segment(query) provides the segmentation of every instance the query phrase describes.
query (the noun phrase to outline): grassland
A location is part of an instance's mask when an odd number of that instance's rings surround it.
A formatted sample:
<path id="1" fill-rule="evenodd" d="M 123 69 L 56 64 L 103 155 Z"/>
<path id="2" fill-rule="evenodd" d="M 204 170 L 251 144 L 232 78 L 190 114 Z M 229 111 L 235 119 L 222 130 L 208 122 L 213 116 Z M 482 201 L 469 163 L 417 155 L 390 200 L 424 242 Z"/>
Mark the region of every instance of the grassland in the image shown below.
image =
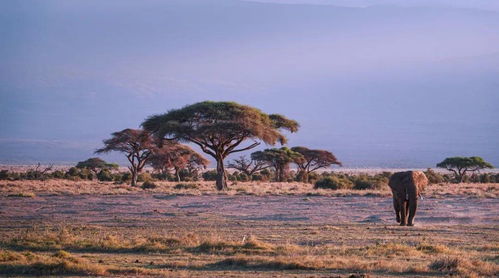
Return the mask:
<path id="1" fill-rule="evenodd" d="M 228 192 L 216 193 L 212 182 L 198 182 L 180 185 L 169 182 L 158 182 L 158 188 L 148 190 L 105 182 L 49 180 L 45 181 L 1 181 L 0 187 L 0 276 L 64 275 L 77 276 L 232 277 L 384 277 L 431 277 L 451 275 L 461 277 L 491 277 L 499 275 L 499 220 L 497 216 L 498 184 L 436 184 L 428 188 L 414 227 L 400 227 L 396 225 L 391 208 L 390 194 L 387 190 L 347 191 L 313 190 L 312 185 L 299 183 L 235 183 Z"/>
<path id="2" fill-rule="evenodd" d="M 256 196 L 277 195 L 292 195 L 297 196 L 306 195 L 329 196 L 392 196 L 388 187 L 377 190 L 342 190 L 314 189 L 312 184 L 296 182 L 230 182 L 228 191 L 218 192 L 215 188 L 213 182 L 155 182 L 157 188 L 145 190 L 139 187 L 132 187 L 126 184 L 116 184 L 112 182 L 88 181 L 74 181 L 59 179 L 42 181 L 30 180 L 10 181 L 0 180 L 0 196 L 20 196 L 31 197 L 42 194 L 61 195 L 102 194 L 125 194 L 150 193 L 196 195 L 252 195 Z M 464 196 L 480 198 L 499 198 L 499 183 L 465 183 L 459 184 L 443 183 L 428 185 L 423 196 L 434 198 L 442 198 L 452 196 Z"/>

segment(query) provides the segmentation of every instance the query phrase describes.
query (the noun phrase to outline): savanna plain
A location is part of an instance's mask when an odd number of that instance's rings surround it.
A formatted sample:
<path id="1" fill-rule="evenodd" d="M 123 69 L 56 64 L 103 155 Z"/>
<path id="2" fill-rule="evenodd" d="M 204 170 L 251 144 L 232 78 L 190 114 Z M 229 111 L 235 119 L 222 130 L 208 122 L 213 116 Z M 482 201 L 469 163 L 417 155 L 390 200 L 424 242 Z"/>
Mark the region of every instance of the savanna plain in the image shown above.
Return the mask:
<path id="1" fill-rule="evenodd" d="M 499 230 L 498 203 L 499 183 L 430 184 L 425 192 L 425 199 L 420 201 L 414 227 L 399 227 L 395 220 L 389 187 L 373 190 L 340 190 L 314 189 L 312 184 L 296 182 L 271 183 L 267 182 L 231 182 L 227 191 L 217 192 L 213 182 L 202 181 L 187 183 L 157 182 L 155 188 L 148 189 L 110 182 L 57 180 L 57 179 L 38 181 L 0 181 L 0 276 L 62 275 L 67 276 L 244 277 L 431 277 L 446 276 L 469 277 L 497 277 L 499 270 Z"/>

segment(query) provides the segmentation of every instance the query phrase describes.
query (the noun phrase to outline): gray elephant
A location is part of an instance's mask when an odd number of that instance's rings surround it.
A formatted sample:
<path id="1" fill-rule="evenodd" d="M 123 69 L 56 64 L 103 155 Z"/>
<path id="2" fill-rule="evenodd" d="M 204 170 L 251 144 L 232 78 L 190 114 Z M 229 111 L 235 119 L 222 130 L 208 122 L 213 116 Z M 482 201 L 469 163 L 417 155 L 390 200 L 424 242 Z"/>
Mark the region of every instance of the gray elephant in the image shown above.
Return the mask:
<path id="1" fill-rule="evenodd" d="M 394 207 L 396 214 L 396 219 L 400 224 L 402 226 L 408 225 L 409 226 L 413 226 L 413 220 L 416 213 L 418 198 L 424 190 L 428 183 L 428 180 L 424 173 L 420 171 L 408 171 L 404 172 L 399 172 L 395 173 L 390 177 L 389 186 L 392 190 Z"/>

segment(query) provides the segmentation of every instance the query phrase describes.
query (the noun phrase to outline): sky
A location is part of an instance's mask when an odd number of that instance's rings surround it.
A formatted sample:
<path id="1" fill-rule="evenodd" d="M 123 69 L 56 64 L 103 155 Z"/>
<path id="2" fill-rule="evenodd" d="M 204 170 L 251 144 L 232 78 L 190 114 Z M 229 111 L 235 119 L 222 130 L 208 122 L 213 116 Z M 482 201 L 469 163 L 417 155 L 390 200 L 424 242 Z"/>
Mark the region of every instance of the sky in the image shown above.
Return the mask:
<path id="1" fill-rule="evenodd" d="M 70 164 L 96 155 L 92 154 L 111 133 L 126 128 L 138 128 L 146 117 L 205 100 L 234 101 L 256 107 L 267 113 L 280 113 L 301 123 L 299 133 L 288 134 L 289 145 L 330 150 L 348 167 L 430 168 L 448 156 L 480 156 L 497 166 L 499 159 L 499 0 L 433 0 L 276 0 L 272 1 L 206 0 L 137 1 L 123 0 L 74 0 L 14 1 L 6 0 L 0 13 L 0 163 L 9 164 L 45 163 Z M 126 163 L 123 154 L 101 156 L 110 161 Z"/>

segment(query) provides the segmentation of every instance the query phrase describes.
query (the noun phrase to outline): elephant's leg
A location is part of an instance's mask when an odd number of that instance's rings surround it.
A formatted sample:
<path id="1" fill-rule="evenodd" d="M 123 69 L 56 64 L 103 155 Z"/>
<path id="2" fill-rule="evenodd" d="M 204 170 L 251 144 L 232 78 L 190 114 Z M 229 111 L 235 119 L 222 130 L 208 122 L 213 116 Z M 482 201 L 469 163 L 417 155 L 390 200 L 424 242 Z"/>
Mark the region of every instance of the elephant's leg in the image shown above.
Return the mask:
<path id="1" fill-rule="evenodd" d="M 393 203 L 396 215 L 396 219 L 397 223 L 400 223 L 401 220 L 400 215 L 401 208 L 400 207 L 399 201 L 395 198 L 393 198 Z"/>
<path id="2" fill-rule="evenodd" d="M 413 226 L 413 220 L 415 216 L 417 208 L 417 198 L 416 198 L 409 201 L 409 211 L 408 226 Z"/>
<path id="3" fill-rule="evenodd" d="M 407 222 L 407 204 L 406 206 L 407 201 L 402 200 L 399 204 L 401 210 L 400 211 L 400 216 L 401 220 L 400 222 L 400 226 L 405 226 Z"/>

